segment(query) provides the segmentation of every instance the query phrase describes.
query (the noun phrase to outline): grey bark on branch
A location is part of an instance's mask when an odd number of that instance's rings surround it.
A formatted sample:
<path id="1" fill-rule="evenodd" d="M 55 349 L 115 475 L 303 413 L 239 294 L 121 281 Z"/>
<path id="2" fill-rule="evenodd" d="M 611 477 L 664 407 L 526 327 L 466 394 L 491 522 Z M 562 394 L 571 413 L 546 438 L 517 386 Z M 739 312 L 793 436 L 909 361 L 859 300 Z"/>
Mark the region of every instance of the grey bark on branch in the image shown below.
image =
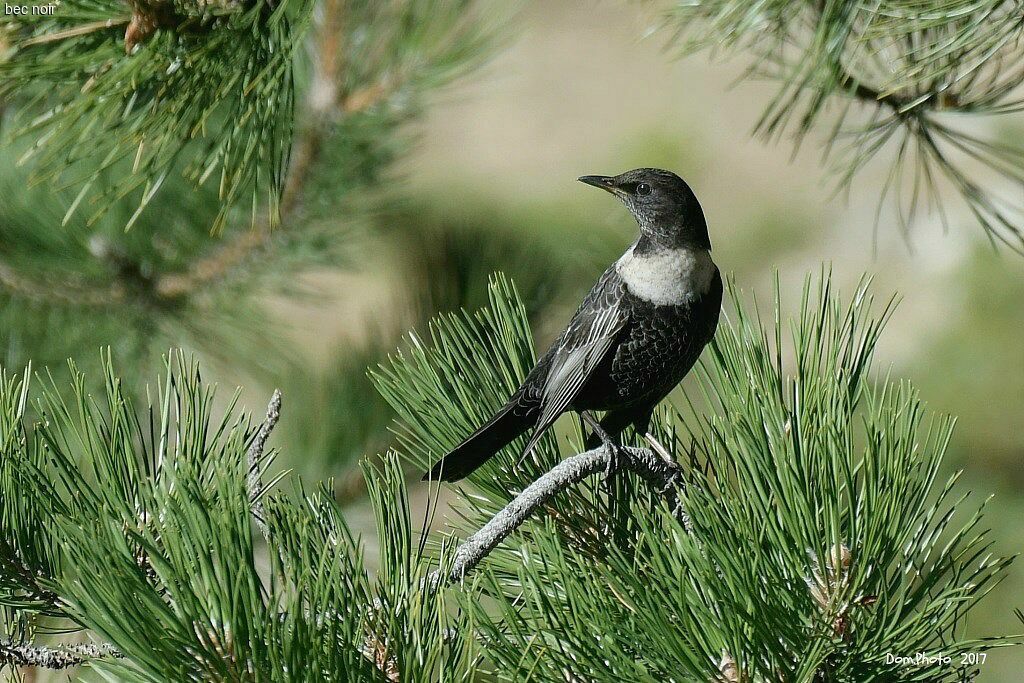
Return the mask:
<path id="1" fill-rule="evenodd" d="M 453 561 L 447 572 L 436 571 L 430 576 L 429 583 L 433 588 L 460 580 L 475 567 L 499 544 L 558 493 L 580 482 L 589 476 L 604 472 L 610 457 L 607 447 L 602 446 L 565 459 L 528 486 L 476 532 L 467 538 L 456 550 Z M 676 487 L 682 473 L 681 467 L 675 462 L 647 448 L 621 447 L 620 462 L 622 469 L 632 471 L 663 496 L 680 523 L 689 531 L 690 521 L 679 500 Z"/>
<path id="2" fill-rule="evenodd" d="M 114 647 L 106 644 L 94 644 L 66 645 L 59 648 L 21 643 L 8 640 L 0 640 L 0 662 L 8 662 L 19 667 L 41 667 L 51 669 L 65 669 L 83 664 L 90 660 L 105 657 L 113 657 L 118 658 L 122 656 Z"/>
<path id="3" fill-rule="evenodd" d="M 270 532 L 266 522 L 264 508 L 261 498 L 262 480 L 262 461 L 267 442 L 280 417 L 282 397 L 280 390 L 275 389 L 269 402 L 265 419 L 253 439 L 247 453 L 248 470 L 247 483 L 252 514 L 255 522 L 266 541 L 270 543 Z"/>

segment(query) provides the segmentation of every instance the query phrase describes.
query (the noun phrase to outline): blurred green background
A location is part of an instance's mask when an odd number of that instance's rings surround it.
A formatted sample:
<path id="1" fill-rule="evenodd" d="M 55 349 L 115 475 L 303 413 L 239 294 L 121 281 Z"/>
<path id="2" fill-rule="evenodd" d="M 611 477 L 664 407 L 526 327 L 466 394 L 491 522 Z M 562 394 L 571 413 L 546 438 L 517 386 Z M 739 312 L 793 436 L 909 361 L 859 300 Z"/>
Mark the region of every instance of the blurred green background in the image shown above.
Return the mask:
<path id="1" fill-rule="evenodd" d="M 1024 257 L 993 249 L 967 213 L 952 212 L 949 235 L 938 220 L 920 220 L 906 238 L 886 211 L 876 219 L 878 195 L 887 166 L 877 160 L 858 176 L 850 194 L 836 197 L 817 148 L 808 140 L 796 156 L 788 140 L 766 146 L 749 135 L 775 85 L 746 82 L 733 87 L 744 64 L 709 64 L 699 57 L 676 61 L 665 49 L 666 35 L 646 35 L 652 16 L 627 2 L 525 2 L 510 42 L 486 67 L 430 98 L 425 116 L 413 124 L 414 152 L 401 160 L 386 181 L 386 199 L 364 226 L 347 234 L 345 263 L 299 274 L 296 279 L 316 296 L 297 299 L 275 295 L 265 299 L 289 350 L 288 370 L 249 374 L 232 365 L 228 341 L 223 355 L 200 352 L 208 378 L 228 387 L 244 383 L 243 402 L 259 413 L 273 385 L 281 384 L 285 398 L 283 418 L 273 443 L 282 451 L 278 464 L 311 479 L 333 477 L 354 524 L 372 538 L 372 518 L 363 497 L 354 460 L 387 447 L 390 416 L 364 374 L 436 312 L 483 305 L 488 274 L 500 268 L 515 280 L 533 313 L 538 347 L 548 343 L 597 276 L 633 239 L 635 226 L 621 205 L 574 180 L 585 173 L 613 174 L 638 166 L 660 166 L 679 172 L 695 190 L 707 215 L 717 264 L 766 303 L 778 268 L 785 301 L 795 308 L 804 278 L 827 264 L 846 295 L 867 272 L 880 299 L 897 292 L 902 299 L 881 343 L 878 368 L 915 383 L 932 409 L 960 418 L 945 467 L 965 470 L 965 480 L 979 501 L 994 493 L 986 516 L 996 554 L 1015 554 L 1024 543 L 1024 353 Z M 1018 566 L 976 612 L 968 628 L 975 636 L 1022 631 L 1012 609 L 1024 607 L 1024 566 Z M 1024 649 L 992 652 L 982 670 L 981 681 L 1017 681 L 1024 666 Z M 7 364 L 31 358 L 32 352 L 0 329 Z M 68 338 L 65 355 L 96 359 L 91 343 Z M 158 360 L 148 357 L 146 377 L 156 377 Z M 423 509 L 427 491 L 418 487 L 413 496 Z M 231 344 L 245 339 L 226 331 Z"/>

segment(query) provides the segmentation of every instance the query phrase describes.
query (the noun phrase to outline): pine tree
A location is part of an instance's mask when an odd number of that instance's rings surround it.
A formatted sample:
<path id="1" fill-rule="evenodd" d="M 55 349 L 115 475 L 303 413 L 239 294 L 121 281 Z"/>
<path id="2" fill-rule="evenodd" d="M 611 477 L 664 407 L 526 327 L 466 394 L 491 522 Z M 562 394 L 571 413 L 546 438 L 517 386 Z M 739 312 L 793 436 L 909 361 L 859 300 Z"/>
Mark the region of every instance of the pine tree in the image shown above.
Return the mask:
<path id="1" fill-rule="evenodd" d="M 297 274 L 355 258 L 351 236 L 378 229 L 392 163 L 409 147 L 405 125 L 422 111 L 426 94 L 479 65 L 500 39 L 497 5 L 477 0 L 227 0 L 214 2 L 69 0 L 50 14 L 5 17 L 0 34 L 0 95 L 7 132 L 0 179 L 0 630 L 0 667 L 83 668 L 109 680 L 388 680 L 955 681 L 972 679 L 989 649 L 1021 645 L 1023 635 L 967 636 L 966 618 L 1005 575 L 1012 559 L 990 554 L 981 502 L 939 474 L 953 419 L 929 414 L 912 386 L 873 369 L 872 352 L 893 306 L 875 306 L 867 282 L 846 299 L 834 291 L 827 272 L 810 279 L 795 306 L 776 297 L 768 316 L 733 283 L 720 330 L 686 392 L 660 408 L 649 435 L 628 444 L 625 471 L 607 487 L 600 480 L 609 454 L 585 448 L 578 422 L 561 441 L 552 433 L 520 464 L 518 441 L 455 489 L 455 517 L 442 532 L 420 534 L 404 480 L 450 447 L 500 405 L 535 360 L 529 313 L 552 283 L 494 276 L 485 294 L 469 289 L 489 251 L 507 253 L 518 246 L 394 229 L 432 268 L 422 311 L 465 307 L 476 312 L 439 315 L 382 363 L 384 341 L 339 359 L 324 377 L 295 365 L 261 297 L 303 297 Z M 793 3 L 721 0 L 674 5 L 665 22 L 701 37 L 679 46 L 754 54 L 753 74 L 768 74 L 782 83 L 758 130 L 807 134 L 839 103 L 835 143 L 855 102 L 877 114 L 854 133 L 839 181 L 844 184 L 888 142 L 897 146 L 884 197 L 895 194 L 907 220 L 951 183 L 991 237 L 1021 249 L 1019 222 L 970 165 L 959 165 L 950 148 L 1014 183 L 1020 182 L 1021 153 L 946 124 L 945 114 L 1003 114 L 1017 109 L 1021 15 L 1016 3 L 987 0 Z M 360 477 L 376 516 L 376 538 L 356 538 L 340 507 L 339 485 L 275 473 L 270 433 L 287 432 L 299 458 L 367 450 Z M 204 380 L 194 355 L 241 380 L 283 384 L 258 421 Z M 377 395 L 355 380 L 371 364 Z M 379 436 L 395 414 L 394 441 Z"/>

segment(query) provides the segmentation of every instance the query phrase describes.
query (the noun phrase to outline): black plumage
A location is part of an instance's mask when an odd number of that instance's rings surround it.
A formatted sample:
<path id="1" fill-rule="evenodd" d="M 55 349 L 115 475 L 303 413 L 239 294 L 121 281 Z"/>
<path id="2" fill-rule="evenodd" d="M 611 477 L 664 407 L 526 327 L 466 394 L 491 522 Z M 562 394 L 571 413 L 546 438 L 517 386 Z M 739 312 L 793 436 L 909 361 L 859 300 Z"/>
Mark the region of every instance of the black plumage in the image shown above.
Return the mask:
<path id="1" fill-rule="evenodd" d="M 607 411 L 589 444 L 595 445 L 604 439 L 616 439 L 628 425 L 645 432 L 654 408 L 688 373 L 715 332 L 721 306 L 723 281 L 710 256 L 710 243 L 703 211 L 688 185 L 673 173 L 657 169 L 638 169 L 615 176 L 584 176 L 579 180 L 616 194 L 630 210 L 640 226 L 640 237 L 615 264 L 608 268 L 582 302 L 563 333 L 537 363 L 519 388 L 497 414 L 433 466 L 424 478 L 452 481 L 464 478 L 518 436 L 533 428 L 533 434 L 522 455 L 528 455 L 546 429 L 565 411 L 577 411 L 594 427 L 590 411 Z"/>

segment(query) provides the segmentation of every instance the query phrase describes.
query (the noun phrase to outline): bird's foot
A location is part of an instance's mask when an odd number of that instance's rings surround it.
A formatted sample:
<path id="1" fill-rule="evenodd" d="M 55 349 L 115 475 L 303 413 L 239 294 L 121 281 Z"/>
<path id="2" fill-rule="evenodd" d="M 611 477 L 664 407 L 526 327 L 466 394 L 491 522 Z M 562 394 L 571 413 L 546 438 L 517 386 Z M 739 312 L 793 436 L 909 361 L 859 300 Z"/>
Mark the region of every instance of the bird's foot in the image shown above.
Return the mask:
<path id="1" fill-rule="evenodd" d="M 677 487 L 681 476 L 681 471 L 674 471 L 666 480 L 664 484 L 657 489 L 659 495 L 664 496 L 671 490 Z"/>
<path id="2" fill-rule="evenodd" d="M 622 464 L 622 454 L 621 447 L 605 430 L 594 416 L 586 410 L 580 413 L 582 421 L 591 427 L 593 436 L 600 440 L 608 454 L 608 461 L 605 468 L 604 477 L 605 484 L 610 486 L 614 476 L 619 470 Z"/>
<path id="3" fill-rule="evenodd" d="M 605 445 L 608 455 L 608 461 L 604 473 L 604 480 L 606 485 L 610 486 L 614 476 L 618 473 L 622 466 L 622 454 L 620 446 L 609 440 Z"/>

